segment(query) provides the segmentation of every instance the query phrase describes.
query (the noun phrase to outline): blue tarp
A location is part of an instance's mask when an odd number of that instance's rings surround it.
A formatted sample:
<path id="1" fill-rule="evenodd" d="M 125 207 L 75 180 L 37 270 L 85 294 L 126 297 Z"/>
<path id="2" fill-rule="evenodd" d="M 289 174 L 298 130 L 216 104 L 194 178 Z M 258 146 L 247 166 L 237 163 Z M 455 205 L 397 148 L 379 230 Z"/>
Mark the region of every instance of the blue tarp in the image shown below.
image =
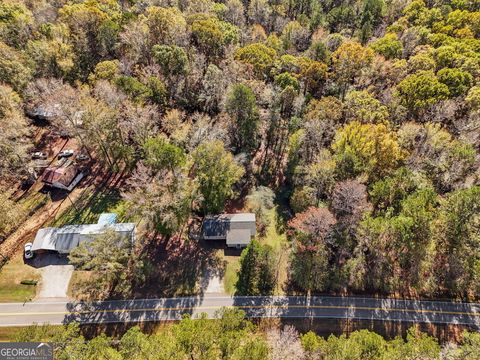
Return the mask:
<path id="1" fill-rule="evenodd" d="M 108 225 L 115 224 L 117 219 L 117 215 L 113 213 L 102 213 L 99 217 L 98 222 L 96 222 L 100 225 Z"/>

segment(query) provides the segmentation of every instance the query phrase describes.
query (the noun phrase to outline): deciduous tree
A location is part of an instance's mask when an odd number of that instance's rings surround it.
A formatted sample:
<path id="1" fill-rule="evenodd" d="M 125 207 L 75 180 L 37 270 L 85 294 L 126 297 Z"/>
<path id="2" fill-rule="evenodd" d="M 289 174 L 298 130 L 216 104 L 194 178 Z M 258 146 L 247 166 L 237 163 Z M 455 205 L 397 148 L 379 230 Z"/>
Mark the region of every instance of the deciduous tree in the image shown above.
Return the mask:
<path id="1" fill-rule="evenodd" d="M 373 51 L 369 48 L 364 48 L 361 44 L 354 42 L 346 42 L 341 45 L 332 54 L 332 63 L 335 77 L 341 88 L 342 99 L 344 97 L 349 85 L 353 83 L 355 79 L 363 69 L 369 66 L 373 59 Z"/>
<path id="2" fill-rule="evenodd" d="M 441 83 L 432 71 L 419 71 L 416 73 L 408 76 L 398 84 L 396 90 L 402 104 L 414 115 L 418 115 L 421 111 L 443 99 L 446 99 L 450 93 L 448 88 L 445 84 Z"/>
<path id="3" fill-rule="evenodd" d="M 199 190 L 203 197 L 201 204 L 202 211 L 205 213 L 216 213 L 220 211 L 224 208 L 226 200 L 232 197 L 234 193 L 232 186 L 240 179 L 244 172 L 243 168 L 237 165 L 231 153 L 227 152 L 224 148 L 223 143 L 219 141 L 201 143 L 195 150 L 193 154 L 194 168 L 194 173 L 199 186 Z"/>
<path id="4" fill-rule="evenodd" d="M 69 260 L 72 265 L 79 269 L 92 271 L 95 276 L 82 284 L 87 292 L 95 298 L 109 296 L 116 294 L 128 294 L 135 282 L 136 271 L 132 267 L 142 266 L 141 260 L 134 260 L 132 237 L 123 235 L 117 233 L 113 230 L 109 230 L 102 234 L 93 235 L 87 240 L 81 242 L 79 246 L 72 250 L 69 255 Z"/>
<path id="5" fill-rule="evenodd" d="M 391 172 L 404 157 L 403 153 L 396 139 L 396 134 L 392 132 L 383 124 L 361 124 L 357 121 L 353 121 L 337 131 L 332 148 L 337 159 L 338 169 L 341 177 L 353 177 L 363 173 L 367 174 L 370 179 L 375 179 Z"/>

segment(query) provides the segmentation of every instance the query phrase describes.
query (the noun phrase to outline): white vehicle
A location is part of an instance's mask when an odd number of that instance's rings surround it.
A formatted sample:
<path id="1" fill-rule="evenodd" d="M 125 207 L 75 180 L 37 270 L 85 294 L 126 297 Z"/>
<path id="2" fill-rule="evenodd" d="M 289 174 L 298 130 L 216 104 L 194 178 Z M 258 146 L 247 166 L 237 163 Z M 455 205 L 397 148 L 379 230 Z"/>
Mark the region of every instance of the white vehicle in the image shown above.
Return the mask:
<path id="1" fill-rule="evenodd" d="M 61 151 L 58 155 L 58 158 L 70 157 L 73 156 L 74 152 L 74 150 L 70 149 L 66 150 Z"/>
<path id="2" fill-rule="evenodd" d="M 29 259 L 33 258 L 34 255 L 32 249 L 33 244 L 29 242 L 30 243 L 26 243 L 24 247 L 24 251 L 25 259 Z"/>
<path id="3" fill-rule="evenodd" d="M 90 160 L 88 156 L 85 154 L 79 154 L 78 156 L 77 154 L 76 160 L 81 161 L 86 161 Z"/>
<path id="4" fill-rule="evenodd" d="M 47 159 L 47 155 L 45 153 L 41 152 L 34 152 L 32 155 L 32 159 Z"/>

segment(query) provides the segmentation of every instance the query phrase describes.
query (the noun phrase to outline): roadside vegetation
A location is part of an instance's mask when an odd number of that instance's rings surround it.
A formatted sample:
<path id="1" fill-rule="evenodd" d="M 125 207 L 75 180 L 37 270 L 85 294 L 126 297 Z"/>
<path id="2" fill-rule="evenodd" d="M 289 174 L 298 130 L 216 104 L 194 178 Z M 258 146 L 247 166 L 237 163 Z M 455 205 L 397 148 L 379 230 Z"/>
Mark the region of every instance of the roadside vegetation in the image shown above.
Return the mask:
<path id="1" fill-rule="evenodd" d="M 99 359 L 187 359 L 286 360 L 334 360 L 338 359 L 407 360 L 421 359 L 426 360 L 471 360 L 478 359 L 480 355 L 480 335 L 476 333 L 464 332 L 459 345 L 448 343 L 441 346 L 434 338 L 413 328 L 409 329 L 405 339 L 398 337 L 392 340 L 385 340 L 382 336 L 367 330 L 354 331 L 348 337 L 344 335 L 338 337 L 333 335 L 325 339 L 312 332 L 300 334 L 290 325 L 280 328 L 273 327 L 259 328 L 245 318 L 242 310 L 224 309 L 218 312 L 216 320 L 210 320 L 201 316 L 194 320 L 187 315 L 179 322 L 163 328 L 150 335 L 144 333 L 137 327 L 131 328 L 118 339 L 102 335 L 87 340 L 83 337 L 78 325 L 72 324 L 63 327 L 44 325 L 37 325 L 14 332 L 9 340 L 18 341 L 49 341 L 54 343 L 56 359 L 83 359 L 88 360 Z"/>
<path id="2" fill-rule="evenodd" d="M 158 296 L 200 293 L 199 280 L 209 266 L 223 267 L 221 256 L 197 242 L 202 216 L 230 211 L 253 211 L 257 216 L 258 236 L 236 262 L 228 258 L 226 285 L 228 292 L 246 294 L 377 294 L 415 297 L 477 299 L 480 289 L 480 92 L 479 27 L 480 9 L 475 1 L 365 0 L 332 2 L 239 0 L 133 1 L 93 0 L 72 2 L 5 0 L 0 5 L 0 201 L 6 204 L 0 216 L 0 241 L 8 236 L 36 206 L 18 202 L 12 191 L 32 181 L 32 152 L 43 145 L 34 135 L 41 124 L 47 134 L 67 132 L 104 177 L 118 179 L 104 189 L 90 177 L 81 185 L 87 187 L 62 216 L 47 215 L 54 224 L 93 222 L 101 211 L 116 211 L 122 219 L 136 219 L 143 232 L 128 259 L 120 254 L 104 257 L 108 273 L 89 292 L 97 297 Z M 76 255 L 78 265 L 95 268 L 87 251 Z M 18 251 L 27 236 L 9 247 Z"/>

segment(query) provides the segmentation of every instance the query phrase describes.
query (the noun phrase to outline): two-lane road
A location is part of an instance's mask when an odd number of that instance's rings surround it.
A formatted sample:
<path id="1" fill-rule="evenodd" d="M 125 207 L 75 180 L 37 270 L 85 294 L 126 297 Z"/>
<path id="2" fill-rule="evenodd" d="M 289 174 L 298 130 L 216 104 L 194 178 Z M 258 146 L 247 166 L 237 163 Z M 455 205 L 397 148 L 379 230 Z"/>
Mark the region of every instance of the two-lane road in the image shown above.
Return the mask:
<path id="1" fill-rule="evenodd" d="M 470 303 L 405 300 L 351 297 L 210 297 L 193 297 L 113 301 L 104 301 L 89 303 L 58 301 L 33 302 L 24 304 L 20 303 L 8 303 L 0 304 L 0 326 L 23 326 L 36 323 L 64 324 L 74 321 L 85 324 L 90 323 L 117 323 L 178 320 L 185 314 L 197 315 L 204 312 L 211 318 L 221 307 L 237 307 L 243 309 L 249 317 L 311 318 L 358 319 L 446 324 L 460 324 L 480 329 L 480 304 Z"/>

